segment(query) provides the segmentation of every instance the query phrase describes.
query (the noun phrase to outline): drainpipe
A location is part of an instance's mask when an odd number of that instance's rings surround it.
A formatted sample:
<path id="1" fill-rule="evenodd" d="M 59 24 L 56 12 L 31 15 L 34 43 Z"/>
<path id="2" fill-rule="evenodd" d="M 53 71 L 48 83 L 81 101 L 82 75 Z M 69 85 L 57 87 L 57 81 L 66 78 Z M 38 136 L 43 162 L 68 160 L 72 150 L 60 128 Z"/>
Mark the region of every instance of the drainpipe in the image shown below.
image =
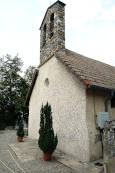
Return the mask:
<path id="1" fill-rule="evenodd" d="M 114 95 L 114 91 L 112 89 L 109 97 L 105 99 L 105 112 L 108 112 L 108 104 L 109 100 L 111 100 L 112 99 Z"/>

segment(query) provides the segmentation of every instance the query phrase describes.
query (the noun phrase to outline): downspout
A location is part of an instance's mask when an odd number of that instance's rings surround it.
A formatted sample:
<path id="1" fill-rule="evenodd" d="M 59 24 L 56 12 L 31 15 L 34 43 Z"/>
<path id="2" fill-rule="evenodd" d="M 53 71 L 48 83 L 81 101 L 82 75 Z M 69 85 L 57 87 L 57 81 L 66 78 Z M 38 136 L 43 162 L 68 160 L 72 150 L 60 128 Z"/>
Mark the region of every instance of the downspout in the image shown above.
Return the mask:
<path id="1" fill-rule="evenodd" d="M 108 106 L 109 100 L 111 100 L 112 99 L 114 95 L 114 91 L 112 89 L 109 97 L 105 99 L 105 112 L 108 112 Z"/>

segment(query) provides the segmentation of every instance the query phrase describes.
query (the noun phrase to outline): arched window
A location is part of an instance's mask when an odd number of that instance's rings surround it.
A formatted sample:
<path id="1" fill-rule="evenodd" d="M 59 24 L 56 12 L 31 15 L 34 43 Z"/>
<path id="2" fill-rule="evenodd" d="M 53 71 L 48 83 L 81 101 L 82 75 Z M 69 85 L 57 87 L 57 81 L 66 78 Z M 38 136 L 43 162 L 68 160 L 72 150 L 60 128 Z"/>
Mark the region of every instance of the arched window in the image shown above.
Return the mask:
<path id="1" fill-rule="evenodd" d="M 46 23 L 43 28 L 43 44 L 42 45 L 44 46 L 46 42 Z"/>
<path id="2" fill-rule="evenodd" d="M 52 13 L 50 19 L 50 38 L 53 36 L 54 32 L 54 13 Z"/>

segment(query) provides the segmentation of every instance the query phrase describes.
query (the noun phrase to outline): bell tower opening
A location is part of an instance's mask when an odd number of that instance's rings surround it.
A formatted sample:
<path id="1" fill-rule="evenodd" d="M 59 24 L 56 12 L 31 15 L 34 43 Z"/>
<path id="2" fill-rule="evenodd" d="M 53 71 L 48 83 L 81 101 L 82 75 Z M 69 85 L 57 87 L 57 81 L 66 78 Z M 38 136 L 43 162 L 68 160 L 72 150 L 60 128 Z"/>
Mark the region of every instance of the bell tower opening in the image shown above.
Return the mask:
<path id="1" fill-rule="evenodd" d="M 43 43 L 42 48 L 46 43 L 46 23 L 43 28 Z"/>
<path id="2" fill-rule="evenodd" d="M 52 13 L 50 19 L 50 39 L 54 34 L 54 13 Z"/>

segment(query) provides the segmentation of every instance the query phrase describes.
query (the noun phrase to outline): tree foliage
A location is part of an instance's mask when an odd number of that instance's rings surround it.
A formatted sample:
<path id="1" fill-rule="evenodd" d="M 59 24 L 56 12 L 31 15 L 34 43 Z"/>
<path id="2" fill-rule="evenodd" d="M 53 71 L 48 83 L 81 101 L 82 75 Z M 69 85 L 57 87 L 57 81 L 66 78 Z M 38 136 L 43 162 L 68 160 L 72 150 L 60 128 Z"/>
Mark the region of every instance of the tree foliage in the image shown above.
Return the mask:
<path id="1" fill-rule="evenodd" d="M 36 67 L 34 66 L 29 66 L 26 70 L 24 76 L 24 77 L 29 85 L 30 85 L 33 77 L 33 75 L 35 71 Z"/>
<path id="2" fill-rule="evenodd" d="M 21 71 L 23 64 L 22 60 L 16 55 L 15 57 L 11 57 L 11 55 L 8 55 L 7 53 L 7 55 L 0 58 L 0 124 L 6 123 L 7 126 L 12 125 L 14 126 L 19 115 L 23 113 L 25 115 L 29 114 L 28 113 L 28 109 L 25 105 L 25 101 L 27 93 L 29 86 L 27 79 L 27 78 L 22 77 L 21 72 L 23 71 Z"/>

